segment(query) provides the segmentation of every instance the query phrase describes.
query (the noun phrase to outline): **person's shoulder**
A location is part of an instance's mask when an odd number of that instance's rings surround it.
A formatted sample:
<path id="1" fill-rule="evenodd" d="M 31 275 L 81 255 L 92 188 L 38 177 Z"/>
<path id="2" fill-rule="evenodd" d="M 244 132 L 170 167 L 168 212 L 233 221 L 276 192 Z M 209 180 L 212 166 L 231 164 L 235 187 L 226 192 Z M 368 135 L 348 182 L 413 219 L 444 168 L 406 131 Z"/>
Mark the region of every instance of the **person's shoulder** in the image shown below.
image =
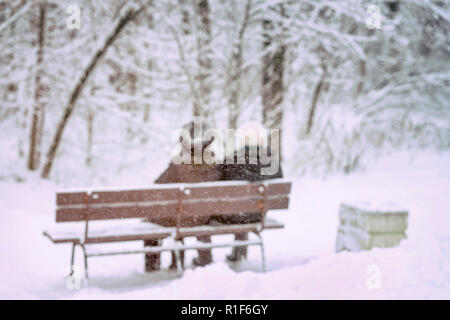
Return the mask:
<path id="1" fill-rule="evenodd" d="M 179 181 L 177 181 L 178 173 L 178 165 L 171 162 L 168 166 L 167 169 L 153 182 L 156 184 L 175 183 Z"/>

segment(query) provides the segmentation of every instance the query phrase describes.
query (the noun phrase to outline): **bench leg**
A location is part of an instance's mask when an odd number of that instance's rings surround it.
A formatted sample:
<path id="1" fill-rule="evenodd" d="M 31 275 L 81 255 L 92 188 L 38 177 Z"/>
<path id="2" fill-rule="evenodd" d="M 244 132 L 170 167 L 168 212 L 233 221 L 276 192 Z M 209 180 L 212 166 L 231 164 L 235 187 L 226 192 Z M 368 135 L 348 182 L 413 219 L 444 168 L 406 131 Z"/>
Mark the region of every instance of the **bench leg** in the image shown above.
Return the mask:
<path id="1" fill-rule="evenodd" d="M 75 270 L 74 271 L 75 265 L 74 266 L 75 259 L 75 250 L 76 244 L 74 243 L 72 243 L 71 259 L 70 268 L 70 272 L 69 277 L 73 275 Z"/>
<path id="2" fill-rule="evenodd" d="M 169 267 L 169 269 L 177 269 L 177 256 L 175 252 L 176 251 L 171 251 L 171 263 Z M 179 253 L 179 259 L 181 262 L 181 267 L 184 271 L 184 260 L 185 252 L 184 250 L 180 250 Z M 184 245 L 184 239 L 179 239 L 180 243 Z"/>
<path id="3" fill-rule="evenodd" d="M 82 249 L 84 258 L 84 267 L 85 275 L 85 279 L 88 280 L 88 264 L 87 260 L 88 258 L 86 252 L 85 247 L 84 245 L 80 245 Z"/>
<path id="4" fill-rule="evenodd" d="M 182 274 L 183 270 L 183 265 L 181 259 L 181 253 L 179 248 L 178 248 L 175 250 L 174 251 L 176 259 L 176 264 L 177 272 L 180 276 Z M 177 243 L 179 243 L 178 240 Z M 182 242 L 181 244 L 183 244 Z"/>
<path id="5" fill-rule="evenodd" d="M 266 263 L 265 256 L 264 245 L 262 237 L 260 234 L 257 234 L 261 242 L 260 246 L 261 250 L 262 262 L 262 271 L 265 272 L 266 272 Z"/>
<path id="6" fill-rule="evenodd" d="M 76 243 L 72 243 L 71 259 L 70 266 L 70 271 L 69 275 L 66 279 L 65 284 L 66 282 L 66 287 L 71 290 L 78 289 L 80 289 L 82 285 L 82 280 L 79 276 L 78 271 L 76 268 L 75 263 L 75 253 L 77 244 Z"/>

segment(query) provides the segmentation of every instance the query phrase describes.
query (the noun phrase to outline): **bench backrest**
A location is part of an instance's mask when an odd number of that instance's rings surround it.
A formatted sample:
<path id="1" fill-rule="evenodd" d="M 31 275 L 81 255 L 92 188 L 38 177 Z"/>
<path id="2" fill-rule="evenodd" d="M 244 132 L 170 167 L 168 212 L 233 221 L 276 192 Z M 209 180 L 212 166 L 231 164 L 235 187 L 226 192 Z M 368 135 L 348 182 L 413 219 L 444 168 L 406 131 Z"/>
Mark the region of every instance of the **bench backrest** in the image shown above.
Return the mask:
<path id="1" fill-rule="evenodd" d="M 128 190 L 106 191 L 82 192 L 63 192 L 57 193 L 56 198 L 57 209 L 56 214 L 56 221 L 60 222 L 98 220 L 117 219 L 147 217 L 161 215 L 161 216 L 170 215 L 177 211 L 178 201 L 180 191 L 177 187 L 169 189 Z"/>
<path id="2" fill-rule="evenodd" d="M 137 190 L 78 192 L 58 192 L 56 198 L 57 207 L 56 216 L 56 222 L 101 220 L 112 219 L 139 218 L 146 218 L 152 220 L 172 218 L 176 219 L 181 217 L 182 219 L 209 216 L 220 214 L 222 215 L 242 213 L 263 212 L 274 209 L 287 209 L 289 204 L 290 182 L 263 182 L 248 184 L 218 184 L 194 186 L 190 185 L 182 185 L 178 187 L 160 188 Z"/>

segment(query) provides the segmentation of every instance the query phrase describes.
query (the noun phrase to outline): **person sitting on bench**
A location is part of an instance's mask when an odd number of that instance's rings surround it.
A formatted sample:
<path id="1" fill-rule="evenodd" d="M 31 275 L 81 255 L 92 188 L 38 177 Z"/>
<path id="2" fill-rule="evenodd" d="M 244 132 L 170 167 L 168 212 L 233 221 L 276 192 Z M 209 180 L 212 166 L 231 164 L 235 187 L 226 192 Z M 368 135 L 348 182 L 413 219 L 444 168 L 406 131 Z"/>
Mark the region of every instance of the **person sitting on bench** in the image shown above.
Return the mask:
<path id="1" fill-rule="evenodd" d="M 155 184 L 178 183 L 195 183 L 221 180 L 222 173 L 220 165 L 216 164 L 207 164 L 203 161 L 199 164 L 194 164 L 194 151 L 196 147 L 200 149 L 203 156 L 203 151 L 213 142 L 213 139 L 205 140 L 203 136 L 199 136 L 210 128 L 202 118 L 197 118 L 182 127 L 190 133 L 190 145 L 187 145 L 180 136 L 180 141 L 185 152 L 191 153 L 191 163 L 176 164 L 171 161 L 167 169 L 155 180 Z M 211 249 L 198 249 L 198 257 L 193 260 L 194 266 L 204 266 L 212 262 L 212 256 Z M 159 270 L 160 266 L 160 253 L 146 253 L 146 271 L 152 271 Z M 210 221 L 202 219 L 195 221 L 185 221 L 182 223 L 186 226 L 204 225 Z M 196 238 L 201 242 L 207 243 L 211 242 L 211 236 L 200 236 Z M 172 262 L 170 266 L 171 269 L 176 269 L 176 260 L 175 253 L 172 251 Z M 157 246 L 160 240 L 149 240 L 144 244 L 150 246 Z M 181 263 L 184 264 L 184 253 L 183 250 L 180 254 Z M 175 226 L 175 221 L 167 223 Z"/>
<path id="2" fill-rule="evenodd" d="M 246 139 L 244 144 L 239 151 L 234 151 L 234 162 L 231 164 L 224 164 L 222 167 L 222 180 L 244 180 L 252 182 L 283 177 L 281 166 L 279 166 L 278 171 L 272 175 L 262 175 L 261 169 L 271 164 L 262 164 L 259 155 L 260 148 L 265 148 L 262 140 L 267 138 L 266 130 L 259 122 L 249 122 L 240 128 L 241 134 L 248 137 L 255 134 L 258 136 L 251 139 Z M 247 214 L 227 215 L 213 217 L 217 222 L 225 224 L 243 224 L 260 222 L 260 213 L 251 213 Z M 233 247 L 231 255 L 227 255 L 227 260 L 231 262 L 237 262 L 247 257 L 247 247 Z M 248 240 L 248 232 L 235 233 L 235 240 L 243 241 Z M 240 155 L 244 155 L 245 159 L 245 164 L 239 164 L 237 160 Z M 261 150 L 269 157 L 271 156 L 270 144 L 266 149 Z M 252 156 L 257 156 L 256 164 L 252 164 L 250 160 Z M 255 154 L 252 154 L 252 147 Z"/>

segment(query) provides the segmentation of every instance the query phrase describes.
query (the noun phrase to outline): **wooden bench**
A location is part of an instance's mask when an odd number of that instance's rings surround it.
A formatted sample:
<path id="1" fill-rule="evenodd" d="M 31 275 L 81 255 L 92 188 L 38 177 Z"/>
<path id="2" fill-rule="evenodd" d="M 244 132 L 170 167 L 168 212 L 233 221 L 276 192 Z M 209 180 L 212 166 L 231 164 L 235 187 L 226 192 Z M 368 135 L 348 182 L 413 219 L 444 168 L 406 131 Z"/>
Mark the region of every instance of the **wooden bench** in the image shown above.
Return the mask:
<path id="1" fill-rule="evenodd" d="M 85 276 L 87 280 L 88 257 L 170 251 L 176 252 L 178 272 L 182 271 L 179 251 L 203 248 L 246 246 L 260 245 L 262 256 L 262 267 L 265 272 L 264 248 L 261 233 L 265 229 L 284 228 L 283 224 L 265 216 L 268 210 L 288 209 L 291 182 L 273 180 L 259 183 L 236 182 L 238 181 L 189 184 L 172 184 L 145 189 L 129 190 L 113 190 L 74 192 L 56 192 L 56 222 L 84 222 L 81 228 L 76 229 L 72 223 L 68 230 L 58 229 L 54 231 L 44 231 L 44 235 L 56 244 L 72 243 L 71 266 L 71 275 L 73 271 L 76 245 L 83 249 Z M 206 243 L 198 242 L 193 245 L 184 244 L 183 238 L 206 235 L 234 234 L 239 232 L 250 232 L 258 236 L 253 240 L 222 243 Z M 201 225 L 202 219 L 217 215 L 231 215 L 241 213 L 261 213 L 260 223 Z M 160 246 L 140 248 L 135 250 L 96 250 L 95 244 L 158 239 L 167 239 Z M 121 220 L 119 225 L 93 228 L 94 221 L 109 221 L 114 219 L 126 219 L 131 223 Z M 168 221 L 172 221 L 172 226 L 166 226 Z"/>

